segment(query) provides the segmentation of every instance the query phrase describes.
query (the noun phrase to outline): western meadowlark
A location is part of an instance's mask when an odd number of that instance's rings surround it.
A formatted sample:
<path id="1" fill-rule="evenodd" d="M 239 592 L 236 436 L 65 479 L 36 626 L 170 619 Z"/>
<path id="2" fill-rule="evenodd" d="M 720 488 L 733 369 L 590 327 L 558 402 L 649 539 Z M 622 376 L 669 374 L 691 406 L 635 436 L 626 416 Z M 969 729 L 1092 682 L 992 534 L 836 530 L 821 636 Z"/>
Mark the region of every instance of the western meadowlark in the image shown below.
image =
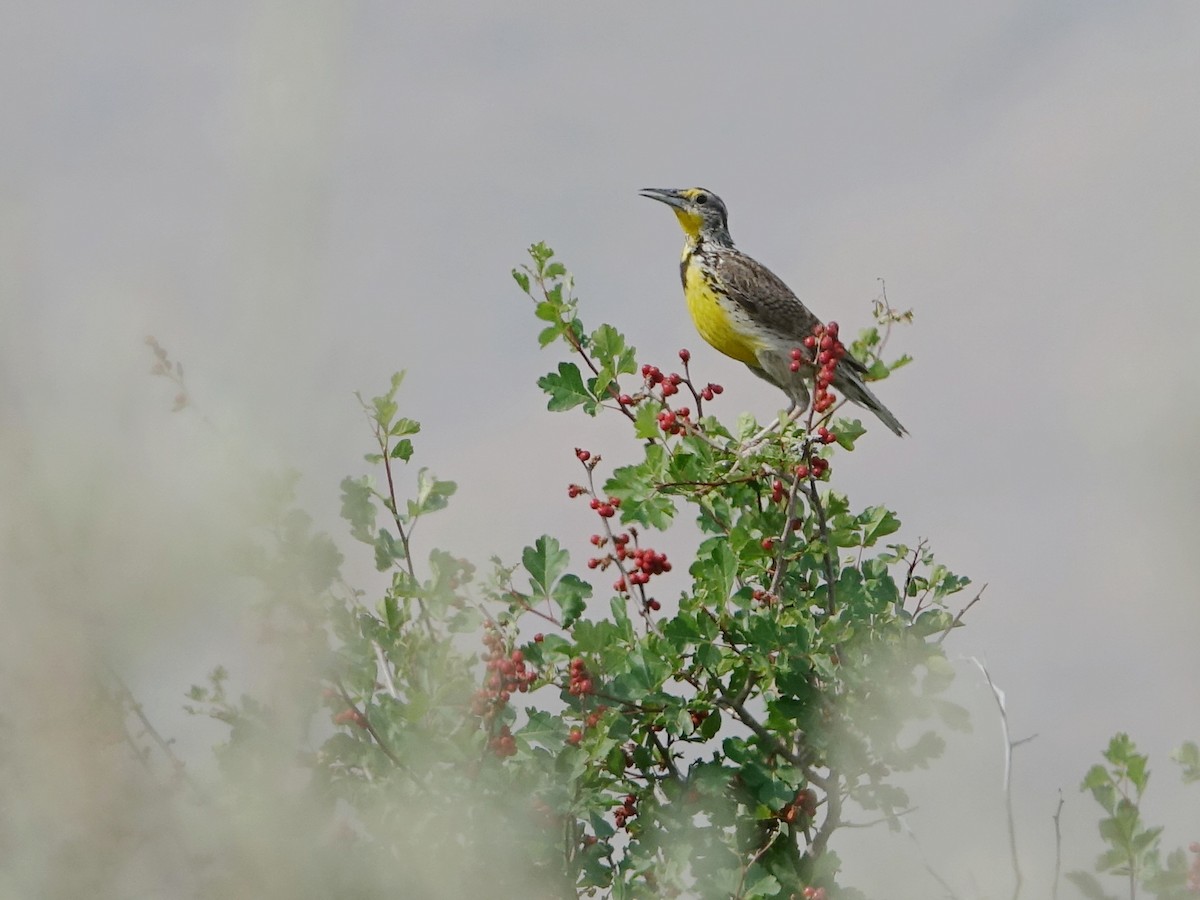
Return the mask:
<path id="1" fill-rule="evenodd" d="M 814 377 L 811 363 L 794 372 L 792 351 L 799 348 L 820 320 L 801 302 L 780 278 L 755 260 L 735 248 L 729 232 L 726 206 L 716 194 L 706 189 L 643 189 L 640 195 L 663 202 L 673 209 L 686 235 L 680 270 L 686 302 L 699 334 L 715 349 L 747 365 L 755 374 L 783 390 L 793 402 L 793 410 L 804 411 L 809 403 L 809 390 L 804 380 Z M 867 367 L 848 353 L 838 363 L 832 387 L 848 399 L 870 410 L 899 437 L 908 432 L 862 381 Z"/>

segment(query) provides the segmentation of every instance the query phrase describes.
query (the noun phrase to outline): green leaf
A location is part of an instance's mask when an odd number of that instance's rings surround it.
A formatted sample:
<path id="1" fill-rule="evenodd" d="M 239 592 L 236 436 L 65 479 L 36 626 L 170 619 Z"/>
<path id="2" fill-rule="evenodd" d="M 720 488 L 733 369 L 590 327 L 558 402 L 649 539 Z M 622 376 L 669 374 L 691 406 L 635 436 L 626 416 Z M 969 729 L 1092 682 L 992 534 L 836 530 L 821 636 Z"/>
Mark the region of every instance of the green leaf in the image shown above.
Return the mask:
<path id="1" fill-rule="evenodd" d="M 658 493 L 656 485 L 657 476 L 665 462 L 663 446 L 651 445 L 646 448 L 646 461 L 640 464 L 617 468 L 604 486 L 605 493 L 621 500 L 621 518 L 623 522 L 639 522 L 649 527 L 665 530 L 670 525 L 676 510 L 670 499 Z"/>
<path id="2" fill-rule="evenodd" d="M 1170 754 L 1170 758 L 1179 764 L 1182 768 L 1181 778 L 1185 784 L 1200 781 L 1200 747 L 1194 742 L 1188 741 Z"/>
<path id="3" fill-rule="evenodd" d="M 513 268 L 512 275 L 514 279 L 523 292 L 527 294 L 530 292 L 530 281 L 529 276 L 526 272 Z"/>
<path id="4" fill-rule="evenodd" d="M 637 408 L 635 414 L 634 428 L 635 436 L 640 439 L 647 440 L 661 438 L 663 434 L 658 423 L 659 410 L 651 402 L 643 402 Z"/>
<path id="5" fill-rule="evenodd" d="M 772 898 L 778 896 L 782 889 L 780 882 L 770 873 L 760 869 L 756 864 L 749 873 L 743 893 L 737 896 L 751 900 L 755 898 Z"/>
<path id="6" fill-rule="evenodd" d="M 738 565 L 737 559 L 727 540 L 723 536 L 706 539 L 697 549 L 696 559 L 689 570 L 695 580 L 694 591 L 698 597 L 706 598 L 708 603 L 721 606 L 733 591 Z"/>
<path id="7" fill-rule="evenodd" d="M 530 576 L 530 582 L 534 589 L 544 597 L 550 597 L 552 587 L 565 571 L 569 561 L 569 553 L 563 549 L 555 538 L 545 535 L 536 539 L 534 546 L 524 548 L 522 556 L 522 564 Z"/>
<path id="8" fill-rule="evenodd" d="M 407 463 L 411 458 L 414 451 L 414 446 L 411 440 L 404 438 L 396 443 L 390 454 L 391 458 L 401 460 Z"/>
<path id="9" fill-rule="evenodd" d="M 851 452 L 857 439 L 867 432 L 859 419 L 849 420 L 840 420 L 835 430 L 837 444 Z"/>
<path id="10" fill-rule="evenodd" d="M 374 494 L 368 478 L 364 477 L 357 480 L 346 476 L 341 483 L 342 498 L 341 517 L 351 525 L 351 534 L 357 539 L 366 543 L 374 543 L 373 531 L 376 519 L 376 510 L 373 503 Z"/>
<path id="11" fill-rule="evenodd" d="M 586 605 L 585 601 L 592 595 L 593 590 L 591 585 L 573 574 L 565 574 L 554 587 L 552 593 L 553 600 L 562 610 L 562 626 L 566 628 L 574 624 L 582 614 Z"/>
<path id="12" fill-rule="evenodd" d="M 606 758 L 606 768 L 610 774 L 619 777 L 623 775 L 626 767 L 625 753 L 622 747 L 618 745 L 613 747 L 609 752 Z"/>
<path id="13" fill-rule="evenodd" d="M 378 571 L 384 571 L 391 567 L 397 558 L 401 557 L 403 552 L 387 529 L 380 529 L 376 537 L 375 546 L 375 563 Z"/>
<path id="14" fill-rule="evenodd" d="M 560 718 L 549 713 L 533 709 L 528 709 L 528 723 L 514 735 L 529 743 L 537 744 L 555 752 L 560 749 L 566 737 L 567 730 Z"/>
<path id="15" fill-rule="evenodd" d="M 1117 898 L 1104 892 L 1099 882 L 1094 875 L 1083 871 L 1071 871 L 1064 876 L 1089 900 L 1117 900 Z"/>
<path id="16" fill-rule="evenodd" d="M 419 433 L 421 428 L 420 423 L 415 420 L 402 417 L 394 421 L 388 431 L 388 434 L 393 437 L 399 437 Z"/>
<path id="17" fill-rule="evenodd" d="M 590 338 L 590 349 L 595 358 L 601 361 L 614 375 L 625 374 L 635 374 L 637 370 L 634 349 L 626 346 L 625 337 L 610 325 L 604 324 L 594 331 Z"/>
<path id="18" fill-rule="evenodd" d="M 593 399 L 584 385 L 580 371 L 574 363 L 560 362 L 557 374 L 549 373 L 538 380 L 538 384 L 550 397 L 547 408 L 552 411 L 565 411 L 585 403 Z"/>
<path id="19" fill-rule="evenodd" d="M 421 515 L 443 509 L 448 505 L 449 497 L 455 493 L 457 486 L 455 482 L 437 480 L 426 467 L 418 471 L 418 487 L 416 499 L 408 501 L 408 512 L 410 517 L 415 518 Z"/>
<path id="20" fill-rule="evenodd" d="M 870 507 L 858 518 L 864 525 L 863 547 L 873 546 L 878 539 L 894 533 L 900 529 L 902 523 L 892 512 L 883 507 Z"/>
<path id="21" fill-rule="evenodd" d="M 538 273 L 543 273 L 547 262 L 553 257 L 554 251 L 543 242 L 538 242 L 530 246 L 528 252 L 533 259 Z"/>

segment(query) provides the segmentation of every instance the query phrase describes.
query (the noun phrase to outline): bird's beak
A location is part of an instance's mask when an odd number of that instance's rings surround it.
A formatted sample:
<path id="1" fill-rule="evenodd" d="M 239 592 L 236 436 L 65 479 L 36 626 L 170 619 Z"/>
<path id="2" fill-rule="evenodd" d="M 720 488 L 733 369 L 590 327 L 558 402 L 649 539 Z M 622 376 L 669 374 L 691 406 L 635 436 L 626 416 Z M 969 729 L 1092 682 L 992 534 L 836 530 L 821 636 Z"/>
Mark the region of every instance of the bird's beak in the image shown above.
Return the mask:
<path id="1" fill-rule="evenodd" d="M 679 190 L 673 189 L 662 189 L 649 188 L 640 190 L 638 195 L 657 200 L 676 209 L 684 209 L 687 202 L 681 195 Z"/>

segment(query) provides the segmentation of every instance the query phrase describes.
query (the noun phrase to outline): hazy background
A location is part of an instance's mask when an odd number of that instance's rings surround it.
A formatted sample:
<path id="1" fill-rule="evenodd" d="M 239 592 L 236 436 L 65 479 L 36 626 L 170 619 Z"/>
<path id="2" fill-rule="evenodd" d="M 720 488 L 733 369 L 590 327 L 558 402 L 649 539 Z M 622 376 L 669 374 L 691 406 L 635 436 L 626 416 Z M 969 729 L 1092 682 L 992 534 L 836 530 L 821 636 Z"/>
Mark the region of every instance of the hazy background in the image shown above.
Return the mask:
<path id="1" fill-rule="evenodd" d="M 677 286 L 678 227 L 665 208 L 635 196 L 639 187 L 705 185 L 726 199 L 735 240 L 781 275 L 821 316 L 861 326 L 884 277 L 892 304 L 917 313 L 891 346 L 917 359 L 879 392 L 913 434 L 903 441 L 876 427 L 837 475 L 859 504 L 882 502 L 900 511 L 909 543 L 928 536 L 943 563 L 990 586 L 953 648 L 984 659 L 1007 695 L 1013 737 L 1039 736 L 1017 751 L 1017 808 L 1031 896 L 1048 894 L 1057 789 L 1063 788 L 1066 868 L 1091 865 L 1095 813 L 1076 785 L 1114 730 L 1129 730 L 1153 759 L 1149 818 L 1170 823 L 1168 847 L 1200 838 L 1195 790 L 1181 794 L 1168 750 L 1200 735 L 1200 593 L 1196 586 L 1200 367 L 1200 6 L 1082 2 L 802 4 L 770 10 L 712 3 L 611 7 L 528 4 L 289 2 L 0 4 L 0 491 L 5 735 L 34 781 L 10 787 L 3 856 L 35 880 L 66 830 L 86 845 L 114 816 L 86 727 L 89 660 L 114 657 L 160 727 L 202 768 L 220 731 L 181 715 L 182 693 L 218 661 L 252 681 L 255 653 L 238 591 L 219 565 L 245 491 L 245 465 L 299 469 L 305 506 L 339 539 L 337 481 L 361 470 L 369 435 L 351 392 L 380 392 L 392 370 L 408 368 L 402 408 L 425 425 L 415 460 L 460 483 L 459 497 L 422 537 L 482 561 L 553 531 L 582 559 L 592 520 L 564 496 L 580 443 L 619 463 L 637 453 L 614 421 L 548 415 L 534 380 L 556 361 L 535 348 L 537 325 L 507 273 L 531 242 L 545 238 L 576 273 L 586 321 L 620 326 L 648 360 L 666 366 L 687 345 L 700 375 L 728 387 L 714 412 L 771 414 L 782 400 L 694 335 Z M 974 735 L 952 738 L 945 766 L 912 784 L 918 810 L 908 819 L 932 865 L 965 897 L 1007 894 L 999 728 L 978 672 L 964 662 L 957 696 L 976 710 Z M 909 839 L 868 831 L 840 842 L 848 880 L 875 896 L 923 898 L 936 891 Z M 148 333 L 184 362 L 199 413 L 169 414 L 173 389 L 149 375 Z M 343 541 L 350 579 L 377 588 L 369 557 Z"/>

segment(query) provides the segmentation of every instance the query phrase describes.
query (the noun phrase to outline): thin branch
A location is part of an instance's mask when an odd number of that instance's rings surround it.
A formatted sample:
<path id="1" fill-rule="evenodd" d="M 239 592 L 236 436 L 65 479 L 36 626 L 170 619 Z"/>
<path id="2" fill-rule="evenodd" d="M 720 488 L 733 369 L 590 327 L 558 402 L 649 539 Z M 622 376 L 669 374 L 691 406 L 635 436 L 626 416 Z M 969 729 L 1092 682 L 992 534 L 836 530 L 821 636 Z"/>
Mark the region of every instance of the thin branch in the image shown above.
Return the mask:
<path id="1" fill-rule="evenodd" d="M 841 828 L 854 829 L 865 829 L 875 827 L 881 824 L 890 823 L 914 812 L 919 808 L 914 806 L 893 813 L 887 816 L 883 816 L 866 822 L 855 822 L 843 820 L 841 823 Z"/>
<path id="2" fill-rule="evenodd" d="M 366 715 L 358 707 L 347 691 L 340 679 L 333 679 L 335 684 L 342 699 L 355 714 L 355 720 L 366 730 L 380 750 L 393 764 L 402 769 L 406 768 L 399 758 L 384 741 Z"/>
<path id="3" fill-rule="evenodd" d="M 964 606 L 955 616 L 936 642 L 936 645 L 941 645 L 953 629 L 959 626 L 965 615 L 976 603 L 980 601 L 988 585 L 985 583 L 977 593 L 975 597 Z"/>
<path id="4" fill-rule="evenodd" d="M 1013 900 L 1017 900 L 1020 894 L 1023 882 L 1016 842 L 1016 834 L 1011 785 L 1012 761 L 1012 752 L 1014 748 L 1033 739 L 1036 735 L 1016 741 L 1011 739 L 1007 715 L 1005 694 L 993 681 L 985 665 L 976 657 L 969 657 L 983 674 L 996 702 L 999 712 L 1005 749 L 1004 790 L 1008 834 L 1011 863 L 1014 875 Z"/>
<path id="5" fill-rule="evenodd" d="M 900 819 L 900 824 L 913 842 L 917 847 L 924 868 L 946 893 L 950 900 L 958 900 L 958 895 L 944 878 L 933 868 L 926 855 L 920 842 L 915 833 L 904 819 Z"/>
<path id="6" fill-rule="evenodd" d="M 822 557 L 827 586 L 827 613 L 833 616 L 836 606 L 835 583 L 835 561 L 823 506 L 820 500 L 814 476 L 810 474 L 808 480 L 808 495 L 811 507 L 817 518 L 818 532 L 822 542 L 823 550 Z"/>
<path id="7" fill-rule="evenodd" d="M 382 674 L 388 693 L 393 699 L 399 700 L 399 696 L 392 677 L 390 667 L 381 647 L 377 641 L 372 640 L 371 645 L 374 651 L 378 665 L 379 670 Z"/>
<path id="8" fill-rule="evenodd" d="M 149 737 L 157 746 L 170 763 L 176 778 L 187 783 L 192 789 L 199 789 L 186 770 L 185 764 L 174 751 L 169 740 L 165 739 L 148 719 L 141 704 L 135 697 L 126 683 L 110 663 L 104 663 L 104 667 L 115 684 L 124 710 L 133 714 L 140 724 L 144 735 Z M 141 751 L 132 735 L 125 729 L 127 740 L 141 755 Z"/>
<path id="9" fill-rule="evenodd" d="M 733 895 L 734 900 L 741 897 L 749 870 L 759 861 L 776 842 L 782 834 L 782 829 L 776 828 L 769 839 L 741 868 L 738 885 Z"/>
<path id="10" fill-rule="evenodd" d="M 789 496 L 782 533 L 778 540 L 779 545 L 775 559 L 775 571 L 769 589 L 771 595 L 777 595 L 783 579 L 786 568 L 784 557 L 793 533 L 792 526 L 792 521 L 795 516 L 797 501 L 802 490 L 803 480 L 800 476 L 793 473 L 793 481 Z"/>
<path id="11" fill-rule="evenodd" d="M 1062 836 L 1061 831 L 1061 813 L 1065 802 L 1060 788 L 1058 795 L 1058 803 L 1052 818 L 1054 823 L 1055 839 L 1055 860 L 1054 875 L 1052 887 L 1052 900 L 1057 900 L 1061 871 Z"/>

